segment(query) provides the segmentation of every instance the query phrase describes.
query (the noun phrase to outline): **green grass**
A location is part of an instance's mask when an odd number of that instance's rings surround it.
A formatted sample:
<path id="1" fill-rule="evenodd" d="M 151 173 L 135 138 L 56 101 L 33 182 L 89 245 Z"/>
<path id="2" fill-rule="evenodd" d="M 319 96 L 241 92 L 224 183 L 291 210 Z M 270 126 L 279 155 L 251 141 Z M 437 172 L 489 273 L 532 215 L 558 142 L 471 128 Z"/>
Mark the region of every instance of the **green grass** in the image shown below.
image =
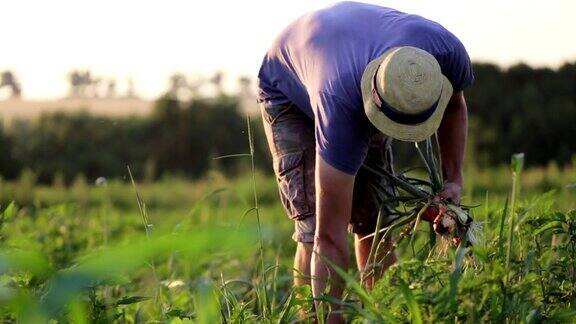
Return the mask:
<path id="1" fill-rule="evenodd" d="M 274 179 L 258 173 L 235 179 L 227 179 L 215 172 L 194 183 L 175 178 L 149 183 L 135 183 L 145 207 L 146 227 L 130 179 L 109 180 L 106 186 L 95 186 L 80 178 L 70 187 L 36 185 L 29 174 L 16 182 L 0 182 L 0 243 L 0 315 L 3 322 L 41 322 L 51 319 L 61 322 L 191 322 L 214 323 L 289 322 L 297 320 L 297 312 L 302 308 L 311 312 L 312 299 L 310 289 L 293 290 L 291 264 L 295 245 L 290 239 L 293 227 L 280 205 Z M 504 203 L 511 192 L 512 176 L 508 168 L 488 170 L 468 170 L 465 203 L 482 205 L 473 210 L 475 219 L 484 222 L 485 244 L 469 250 L 450 250 L 445 255 L 429 245 L 429 227 L 424 223 L 419 225 L 413 238 L 402 241 L 398 247 L 400 262 L 389 270 L 372 292 L 366 292 L 359 285 L 360 277 L 353 269 L 344 275 L 348 287 L 343 302 L 348 321 L 439 322 L 570 322 L 576 315 L 576 206 L 576 170 L 551 167 L 524 171 L 518 178 L 518 196 L 512 205 Z M 255 213 L 254 182 L 257 186 L 257 209 L 261 227 L 261 240 Z"/>

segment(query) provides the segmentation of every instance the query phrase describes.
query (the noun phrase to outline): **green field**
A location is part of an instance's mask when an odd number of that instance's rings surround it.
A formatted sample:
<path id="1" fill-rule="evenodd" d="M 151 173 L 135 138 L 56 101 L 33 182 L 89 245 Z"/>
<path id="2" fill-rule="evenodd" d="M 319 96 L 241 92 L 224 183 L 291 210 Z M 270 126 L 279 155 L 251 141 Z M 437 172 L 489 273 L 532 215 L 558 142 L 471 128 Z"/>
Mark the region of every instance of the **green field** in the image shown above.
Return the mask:
<path id="1" fill-rule="evenodd" d="M 309 289 L 291 290 L 291 264 L 294 245 L 291 240 L 292 224 L 285 215 L 279 201 L 274 179 L 261 173 L 230 180 L 215 172 L 193 182 L 170 177 L 153 183 L 136 182 L 134 187 L 128 177 L 96 185 L 80 176 L 71 184 L 37 185 L 33 174 L 24 172 L 19 181 L 0 182 L 1 225 L 0 282 L 0 310 L 3 322 L 102 322 L 193 322 L 210 323 L 297 322 L 300 309 L 311 314 L 312 297 Z M 513 207 L 510 198 L 512 177 L 508 167 L 488 170 L 467 169 L 464 203 L 480 205 L 473 210 L 475 219 L 483 222 L 485 243 L 468 250 L 449 249 L 445 254 L 430 245 L 429 226 L 421 223 L 412 239 L 399 243 L 400 262 L 388 271 L 371 293 L 360 288 L 358 275 L 352 268 L 346 278 L 348 286 L 344 302 L 348 321 L 389 322 L 541 322 L 573 322 L 576 312 L 576 169 L 561 169 L 551 165 L 547 168 L 526 170 L 518 178 L 518 198 Z M 514 225 L 510 231 L 511 215 Z"/>

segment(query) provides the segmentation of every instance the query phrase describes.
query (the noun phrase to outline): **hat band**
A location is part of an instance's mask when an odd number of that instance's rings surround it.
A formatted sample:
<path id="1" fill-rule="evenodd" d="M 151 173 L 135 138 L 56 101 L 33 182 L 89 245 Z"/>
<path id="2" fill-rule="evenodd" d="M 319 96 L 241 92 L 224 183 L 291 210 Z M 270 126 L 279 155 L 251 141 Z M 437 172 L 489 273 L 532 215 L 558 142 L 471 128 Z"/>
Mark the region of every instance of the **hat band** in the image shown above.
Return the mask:
<path id="1" fill-rule="evenodd" d="M 413 125 L 420 124 L 424 122 L 430 118 L 437 108 L 440 97 L 428 108 L 423 111 L 416 114 L 408 114 L 400 111 L 396 109 L 387 103 L 382 97 L 378 91 L 376 85 L 376 79 L 378 71 L 380 67 L 379 65 L 374 74 L 372 81 L 372 97 L 375 104 L 381 112 L 391 120 L 397 123 L 409 125 Z"/>

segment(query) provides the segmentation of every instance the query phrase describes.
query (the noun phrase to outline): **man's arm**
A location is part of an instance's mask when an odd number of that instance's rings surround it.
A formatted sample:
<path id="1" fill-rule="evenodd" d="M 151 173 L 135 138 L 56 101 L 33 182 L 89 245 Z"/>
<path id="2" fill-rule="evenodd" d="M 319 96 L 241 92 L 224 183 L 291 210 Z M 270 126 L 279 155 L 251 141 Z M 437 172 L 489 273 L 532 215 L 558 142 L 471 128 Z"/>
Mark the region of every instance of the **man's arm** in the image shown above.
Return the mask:
<path id="1" fill-rule="evenodd" d="M 462 91 L 453 94 L 445 111 L 444 116 L 438 131 L 442 169 L 445 181 L 445 185 L 444 189 L 438 196 L 442 198 L 454 200 L 453 201 L 459 204 L 463 181 L 463 166 L 465 151 L 468 126 L 467 108 L 464 96 Z"/>
<path id="2" fill-rule="evenodd" d="M 342 280 L 330 266 L 323 259 L 327 259 L 346 272 L 348 268 L 348 254 L 347 227 L 351 217 L 354 176 L 345 173 L 336 169 L 323 160 L 321 156 L 317 154 L 316 159 L 316 230 L 314 244 L 314 252 L 311 265 L 313 297 L 318 297 L 324 293 L 327 286 L 331 287 L 328 293 L 335 298 L 340 299 L 344 285 Z M 339 323 L 343 320 L 340 315 L 331 313 L 328 318 L 328 323 Z M 332 310 L 338 309 L 338 305 L 332 304 Z M 317 311 L 320 305 L 316 303 Z"/>

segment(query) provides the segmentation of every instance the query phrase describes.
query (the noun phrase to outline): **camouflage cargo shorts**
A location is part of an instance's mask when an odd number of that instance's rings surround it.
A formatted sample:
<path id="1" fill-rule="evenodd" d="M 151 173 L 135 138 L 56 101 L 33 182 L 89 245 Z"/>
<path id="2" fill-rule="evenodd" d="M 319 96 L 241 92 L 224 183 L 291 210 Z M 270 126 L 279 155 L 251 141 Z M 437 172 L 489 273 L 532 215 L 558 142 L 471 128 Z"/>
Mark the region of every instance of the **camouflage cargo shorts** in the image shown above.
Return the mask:
<path id="1" fill-rule="evenodd" d="M 292 104 L 265 107 L 261 104 L 261 109 L 264 127 L 273 160 L 273 168 L 277 179 L 281 201 L 288 215 L 295 223 L 295 230 L 292 238 L 298 242 L 310 243 L 314 241 L 315 226 L 316 222 L 315 213 L 315 144 L 314 121 Z M 376 131 L 370 141 L 368 154 L 362 166 L 356 176 L 353 197 L 353 209 L 349 228 L 351 232 L 361 235 L 367 235 L 374 232 L 379 212 L 383 201 L 395 194 L 394 188 L 387 179 L 372 172 L 366 166 L 376 170 L 384 168 L 392 171 L 392 158 L 391 139 Z M 382 213 L 384 225 L 389 217 L 387 211 L 391 206 L 385 206 Z"/>

